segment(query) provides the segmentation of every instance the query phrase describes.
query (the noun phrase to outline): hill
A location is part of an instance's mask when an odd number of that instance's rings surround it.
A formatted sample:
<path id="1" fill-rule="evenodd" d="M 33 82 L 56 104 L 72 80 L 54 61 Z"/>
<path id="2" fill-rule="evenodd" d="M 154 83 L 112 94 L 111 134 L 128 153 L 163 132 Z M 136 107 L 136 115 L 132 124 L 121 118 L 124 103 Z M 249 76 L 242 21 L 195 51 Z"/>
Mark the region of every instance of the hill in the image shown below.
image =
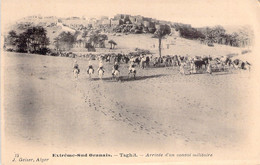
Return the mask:
<path id="1" fill-rule="evenodd" d="M 204 56 L 209 56 L 207 55 L 215 56 L 224 56 L 228 54 L 240 54 L 244 48 L 234 47 L 223 45 L 215 44 L 214 47 L 210 47 L 204 44 L 200 44 L 199 41 L 196 41 L 183 38 L 174 36 L 168 36 L 167 38 L 163 39 L 162 44 L 162 55 L 184 55 L 197 56 L 195 55 Z M 153 39 L 151 34 L 141 34 L 137 35 L 133 34 L 116 36 L 110 35 L 108 39 L 112 39 L 118 43 L 118 52 L 122 51 L 123 53 L 125 50 L 129 50 L 133 51 L 136 48 L 147 49 L 151 51 L 156 55 L 158 55 L 158 39 L 154 38 Z"/>
<path id="2" fill-rule="evenodd" d="M 18 21 L 7 30 L 15 30 L 18 34 L 24 31 L 31 26 L 41 26 L 46 29 L 48 38 L 50 39 L 50 48 L 54 49 L 54 39 L 62 32 L 70 32 L 73 34 L 84 34 L 84 32 L 98 31 L 108 36 L 108 40 L 115 40 L 118 44 L 116 50 L 102 49 L 97 48 L 97 52 L 127 52 L 132 51 L 136 48 L 146 49 L 151 50 L 154 54 L 158 54 L 158 39 L 152 38 L 153 34 L 152 32 L 157 29 L 159 24 L 168 24 L 171 28 L 171 34 L 162 41 L 162 55 L 169 55 L 202 55 L 221 56 L 229 54 L 240 54 L 243 49 L 249 49 L 253 35 L 249 28 L 244 27 L 236 28 L 229 28 L 225 29 L 221 26 L 211 27 L 194 28 L 189 25 L 152 19 L 141 16 L 132 16 L 119 14 L 113 18 L 103 17 L 99 19 L 92 18 L 88 19 L 77 17 L 65 18 L 49 17 L 31 16 Z M 89 51 L 83 47 L 78 50 L 84 52 Z M 214 45 L 210 48 L 207 44 Z M 107 42 L 106 45 L 109 47 Z M 77 49 L 72 49 L 73 51 Z"/>

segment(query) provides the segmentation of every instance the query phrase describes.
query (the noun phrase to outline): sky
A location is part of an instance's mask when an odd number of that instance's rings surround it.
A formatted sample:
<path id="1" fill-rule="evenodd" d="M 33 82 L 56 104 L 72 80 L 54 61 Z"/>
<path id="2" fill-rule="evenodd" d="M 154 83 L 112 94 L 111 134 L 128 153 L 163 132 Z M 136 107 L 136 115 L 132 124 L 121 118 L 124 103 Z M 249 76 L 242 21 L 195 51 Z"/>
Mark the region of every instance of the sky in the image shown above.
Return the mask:
<path id="1" fill-rule="evenodd" d="M 195 27 L 221 25 L 226 26 L 247 25 L 254 24 L 259 18 L 259 2 L 256 0 L 2 0 L 1 9 L 1 24 L 11 23 L 23 17 L 32 15 L 51 16 L 65 17 L 76 16 L 94 17 L 103 15 L 111 17 L 120 13 L 125 14 L 146 16 L 163 20 L 190 24 Z"/>

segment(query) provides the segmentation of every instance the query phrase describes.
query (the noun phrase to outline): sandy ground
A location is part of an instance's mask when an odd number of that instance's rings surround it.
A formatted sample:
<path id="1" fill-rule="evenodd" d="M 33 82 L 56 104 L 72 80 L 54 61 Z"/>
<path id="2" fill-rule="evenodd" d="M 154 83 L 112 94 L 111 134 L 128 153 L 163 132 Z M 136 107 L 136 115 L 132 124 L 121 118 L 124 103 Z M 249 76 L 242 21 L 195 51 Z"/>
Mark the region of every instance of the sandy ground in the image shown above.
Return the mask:
<path id="1" fill-rule="evenodd" d="M 193 56 L 207 56 L 209 55 L 213 57 L 224 56 L 228 54 L 240 54 L 242 50 L 245 50 L 250 49 L 246 47 L 244 48 L 231 47 L 226 45 L 214 44 L 214 47 L 210 47 L 206 45 L 202 44 L 201 45 L 199 41 L 194 40 L 190 40 L 176 36 L 177 35 L 174 35 L 170 36 L 166 36 L 162 41 L 162 54 L 165 55 L 179 55 L 184 56 L 188 55 Z M 151 51 L 154 55 L 158 55 L 159 54 L 158 47 L 158 39 L 156 38 L 152 38 L 153 34 L 130 34 L 126 35 L 122 34 L 118 34 L 121 36 L 115 36 L 108 34 L 108 38 L 114 40 L 118 45 L 116 46 L 117 50 L 114 51 L 120 51 L 124 52 L 129 49 L 133 50 L 136 48 L 147 49 Z M 107 44 L 107 48 L 111 47 L 109 46 L 111 45 Z M 169 46 L 167 49 L 167 44 L 169 44 Z"/>
<path id="2" fill-rule="evenodd" d="M 244 50 L 250 50 L 252 47 L 237 48 L 239 47 L 232 47 L 225 45 L 215 44 L 213 48 L 206 45 L 202 44 L 198 41 L 194 40 L 190 40 L 173 35 L 174 36 L 166 36 L 162 41 L 162 55 L 177 55 L 186 56 L 188 55 L 193 57 L 198 56 L 205 56 L 218 57 L 225 56 L 229 54 L 240 54 Z M 106 53 L 127 53 L 135 51 L 136 48 L 148 50 L 152 52 L 154 56 L 159 56 L 158 43 L 158 38 L 152 38 L 153 34 L 129 34 L 127 35 L 119 33 L 115 35 L 108 33 L 108 41 L 105 42 L 106 48 L 96 48 L 96 52 L 92 52 L 92 54 L 101 53 L 99 52 Z M 87 50 L 83 48 L 73 48 L 73 51 L 78 54 L 88 54 Z M 117 44 L 114 49 L 110 49 L 110 44 L 107 42 L 110 40 L 114 40 Z M 168 44 L 168 49 L 167 47 Z"/>
<path id="3" fill-rule="evenodd" d="M 15 152 L 35 154 L 43 152 L 52 153 L 57 151 L 63 153 L 77 150 L 84 153 L 95 151 L 109 152 L 113 154 L 120 152 L 139 152 L 143 154 L 150 152 L 199 152 L 214 153 L 214 158 L 231 159 L 232 155 L 225 155 L 222 151 L 229 151 L 238 159 L 244 158 L 240 153 L 249 137 L 248 126 L 250 118 L 250 80 L 252 75 L 247 71 L 221 72 L 210 74 L 179 75 L 177 67 L 137 69 L 137 80 L 126 78 L 128 69 L 126 65 L 120 65 L 121 76 L 122 82 L 117 82 L 111 79 L 112 64 L 105 63 L 105 75 L 103 81 L 99 80 L 96 73 L 91 81 L 86 74 L 88 61 L 84 59 L 77 59 L 81 70 L 78 81 L 73 78 L 72 67 L 74 59 L 61 57 L 54 57 L 13 53 L 5 53 L 4 66 L 4 110 L 3 114 L 4 124 L 4 144 L 7 163 L 12 158 Z M 93 65 L 96 72 L 97 60 Z M 23 151 L 23 147 L 27 147 L 27 151 Z"/>

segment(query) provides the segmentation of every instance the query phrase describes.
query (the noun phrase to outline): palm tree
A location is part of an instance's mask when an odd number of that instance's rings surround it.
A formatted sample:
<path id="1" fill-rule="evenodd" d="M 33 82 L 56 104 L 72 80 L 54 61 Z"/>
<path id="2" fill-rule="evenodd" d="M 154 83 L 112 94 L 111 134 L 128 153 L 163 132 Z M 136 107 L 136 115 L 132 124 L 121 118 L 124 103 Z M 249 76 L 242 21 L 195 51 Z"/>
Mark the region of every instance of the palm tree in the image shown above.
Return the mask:
<path id="1" fill-rule="evenodd" d="M 159 25 L 156 30 L 154 34 L 155 34 L 156 38 L 157 36 L 159 41 L 159 47 L 158 45 L 159 51 L 159 55 L 161 59 L 161 46 L 162 38 L 166 35 L 171 33 L 171 29 L 169 25 Z"/>
<path id="2" fill-rule="evenodd" d="M 111 44 L 111 45 L 110 49 L 114 49 L 115 48 L 115 44 L 116 46 L 117 44 L 115 41 L 111 40 L 110 40 L 107 42 Z M 113 44 L 113 48 L 112 46 Z"/>
<path id="3" fill-rule="evenodd" d="M 99 34 L 98 36 L 99 40 L 98 38 L 98 43 L 100 48 L 105 48 L 105 40 L 109 40 L 108 39 L 107 35 L 103 34 Z"/>

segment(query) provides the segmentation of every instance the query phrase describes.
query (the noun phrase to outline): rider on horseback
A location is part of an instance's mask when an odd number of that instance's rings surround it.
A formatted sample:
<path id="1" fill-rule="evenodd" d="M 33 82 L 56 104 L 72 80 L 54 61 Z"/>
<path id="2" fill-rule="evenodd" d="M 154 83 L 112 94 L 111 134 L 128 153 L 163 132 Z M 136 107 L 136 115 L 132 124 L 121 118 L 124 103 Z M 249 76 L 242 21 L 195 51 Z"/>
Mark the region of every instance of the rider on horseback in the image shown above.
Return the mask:
<path id="1" fill-rule="evenodd" d="M 99 67 L 97 71 L 99 72 L 99 70 L 102 70 L 104 74 L 104 69 L 102 59 L 99 63 Z"/>
<path id="2" fill-rule="evenodd" d="M 135 67 L 135 66 L 134 62 L 131 62 L 129 66 L 129 73 L 135 72 L 134 73 L 136 72 Z"/>
<path id="3" fill-rule="evenodd" d="M 119 66 L 117 62 L 116 61 L 113 67 L 112 74 L 113 76 L 116 70 L 119 72 L 118 68 L 119 70 Z"/>
<path id="4" fill-rule="evenodd" d="M 89 65 L 87 71 L 88 75 L 89 74 L 89 70 L 92 69 L 94 73 L 93 65 L 92 67 L 91 61 L 89 61 Z"/>
<path id="5" fill-rule="evenodd" d="M 77 62 L 77 60 L 75 60 L 73 64 L 73 73 L 75 69 L 77 69 L 79 73 L 80 71 L 79 66 Z"/>

